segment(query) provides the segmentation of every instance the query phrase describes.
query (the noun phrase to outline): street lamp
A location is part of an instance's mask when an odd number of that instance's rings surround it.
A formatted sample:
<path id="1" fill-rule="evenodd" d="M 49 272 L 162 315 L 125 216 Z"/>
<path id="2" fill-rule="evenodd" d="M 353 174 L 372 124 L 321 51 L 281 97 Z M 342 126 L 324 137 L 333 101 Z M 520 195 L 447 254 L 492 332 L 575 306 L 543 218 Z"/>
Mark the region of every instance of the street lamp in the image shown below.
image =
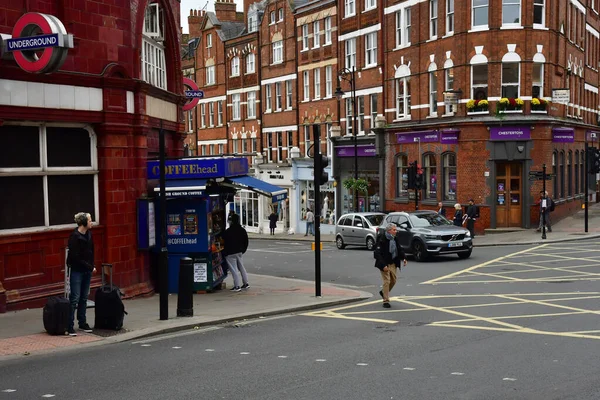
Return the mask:
<path id="1" fill-rule="evenodd" d="M 354 144 L 354 180 L 358 181 L 358 161 L 357 138 L 356 114 L 357 110 L 356 105 L 356 71 L 354 65 L 351 69 L 345 68 L 338 71 L 338 85 L 335 92 L 335 95 L 340 102 L 345 92 L 341 88 L 341 81 L 344 80 L 350 83 L 352 102 L 352 119 L 353 117 L 352 125 Z M 358 198 L 356 188 L 353 195 L 354 197 L 354 211 L 358 213 Z"/>

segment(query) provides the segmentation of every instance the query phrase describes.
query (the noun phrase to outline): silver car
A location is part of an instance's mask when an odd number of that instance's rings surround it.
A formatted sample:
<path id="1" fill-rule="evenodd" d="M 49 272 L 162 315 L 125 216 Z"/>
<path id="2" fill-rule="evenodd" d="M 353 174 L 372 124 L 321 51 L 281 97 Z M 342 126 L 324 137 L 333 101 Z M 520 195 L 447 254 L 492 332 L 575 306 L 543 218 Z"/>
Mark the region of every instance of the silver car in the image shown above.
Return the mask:
<path id="1" fill-rule="evenodd" d="M 341 216 L 336 225 L 336 245 L 338 249 L 343 249 L 348 245 L 366 246 L 370 250 L 374 250 L 377 237 L 377 229 L 385 217 L 385 213 L 371 212 L 363 212 L 361 213 L 350 213 Z"/>

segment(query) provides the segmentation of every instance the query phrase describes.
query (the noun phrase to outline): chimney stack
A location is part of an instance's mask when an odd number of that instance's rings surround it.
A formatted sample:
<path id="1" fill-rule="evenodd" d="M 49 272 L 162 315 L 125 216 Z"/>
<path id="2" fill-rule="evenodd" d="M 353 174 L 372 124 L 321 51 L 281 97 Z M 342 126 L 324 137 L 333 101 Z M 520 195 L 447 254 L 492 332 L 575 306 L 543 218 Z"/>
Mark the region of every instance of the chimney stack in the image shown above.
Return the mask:
<path id="1" fill-rule="evenodd" d="M 218 20 L 222 22 L 237 22 L 236 4 L 235 4 L 234 0 L 215 0 L 215 13 Z"/>
<path id="2" fill-rule="evenodd" d="M 191 9 L 188 18 L 189 36 L 190 38 L 201 37 L 201 23 L 203 19 L 204 11 Z"/>

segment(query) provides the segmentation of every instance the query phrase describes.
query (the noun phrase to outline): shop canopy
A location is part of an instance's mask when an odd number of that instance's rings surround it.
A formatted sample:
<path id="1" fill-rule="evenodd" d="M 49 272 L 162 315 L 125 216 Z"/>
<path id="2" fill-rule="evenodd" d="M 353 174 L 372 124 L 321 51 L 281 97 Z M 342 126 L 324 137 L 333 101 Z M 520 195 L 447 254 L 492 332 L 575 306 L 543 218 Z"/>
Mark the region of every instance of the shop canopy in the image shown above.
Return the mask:
<path id="1" fill-rule="evenodd" d="M 238 189 L 246 189 L 272 198 L 273 203 L 287 199 L 287 190 L 247 175 L 248 169 L 248 163 L 246 158 L 198 158 L 167 160 L 165 164 L 165 188 L 167 197 L 189 197 L 207 195 L 216 186 Z M 148 161 L 148 179 L 159 179 L 160 171 L 158 161 Z M 160 187 L 156 186 L 153 191 L 160 192 Z"/>

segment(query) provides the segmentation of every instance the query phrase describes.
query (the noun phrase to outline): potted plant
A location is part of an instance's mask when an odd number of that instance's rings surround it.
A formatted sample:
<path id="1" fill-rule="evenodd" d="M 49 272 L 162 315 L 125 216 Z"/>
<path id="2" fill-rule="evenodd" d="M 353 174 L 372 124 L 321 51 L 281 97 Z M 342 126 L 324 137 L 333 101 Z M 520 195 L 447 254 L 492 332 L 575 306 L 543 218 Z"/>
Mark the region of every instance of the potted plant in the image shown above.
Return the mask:
<path id="1" fill-rule="evenodd" d="M 538 98 L 533 98 L 531 102 L 531 110 L 534 111 L 546 111 L 548 105 L 548 101 L 544 99 Z"/>
<path id="2" fill-rule="evenodd" d="M 484 99 L 478 100 L 471 99 L 466 104 L 468 112 L 479 112 L 488 111 L 489 104 L 488 100 Z"/>
<path id="3" fill-rule="evenodd" d="M 349 178 L 343 181 L 343 186 L 348 190 L 352 190 L 354 198 L 360 193 L 367 193 L 368 191 L 369 184 L 367 180 L 362 178 L 355 179 L 353 178 Z"/>
<path id="4" fill-rule="evenodd" d="M 507 111 L 522 110 L 524 103 L 523 99 L 517 98 L 510 98 L 502 97 L 498 102 L 497 107 L 499 111 Z"/>

